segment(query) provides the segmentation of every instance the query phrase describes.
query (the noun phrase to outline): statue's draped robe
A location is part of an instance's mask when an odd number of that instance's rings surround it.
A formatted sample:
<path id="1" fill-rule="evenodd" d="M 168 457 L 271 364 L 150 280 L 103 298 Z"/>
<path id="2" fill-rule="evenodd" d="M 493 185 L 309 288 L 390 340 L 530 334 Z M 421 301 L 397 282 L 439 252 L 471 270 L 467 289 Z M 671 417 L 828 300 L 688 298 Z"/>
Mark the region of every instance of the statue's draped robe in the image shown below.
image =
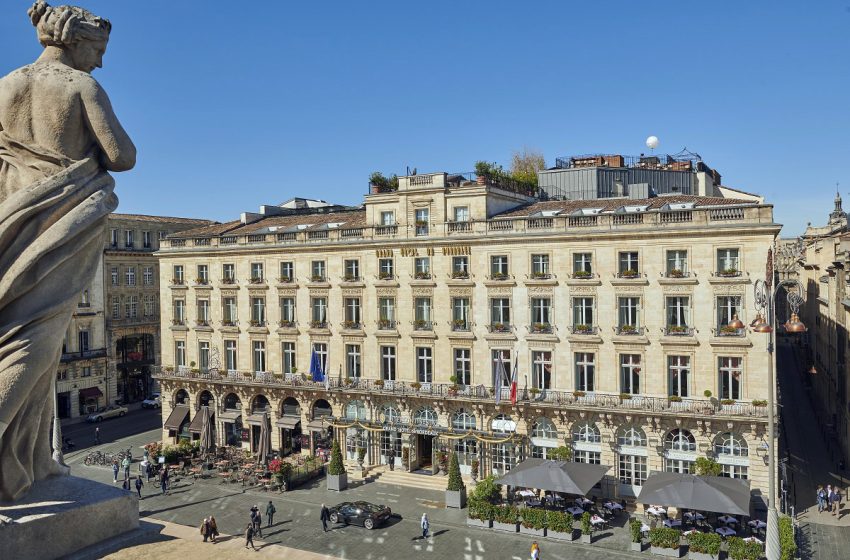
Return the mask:
<path id="1" fill-rule="evenodd" d="M 0 130 L 0 500 L 15 500 L 26 494 L 33 482 L 59 472 L 51 456 L 51 420 L 53 416 L 53 384 L 59 365 L 62 343 L 74 309 L 83 291 L 94 277 L 99 256 L 102 250 L 106 218 L 117 206 L 113 180 L 94 157 L 73 161 L 41 147 L 22 144 Z"/>

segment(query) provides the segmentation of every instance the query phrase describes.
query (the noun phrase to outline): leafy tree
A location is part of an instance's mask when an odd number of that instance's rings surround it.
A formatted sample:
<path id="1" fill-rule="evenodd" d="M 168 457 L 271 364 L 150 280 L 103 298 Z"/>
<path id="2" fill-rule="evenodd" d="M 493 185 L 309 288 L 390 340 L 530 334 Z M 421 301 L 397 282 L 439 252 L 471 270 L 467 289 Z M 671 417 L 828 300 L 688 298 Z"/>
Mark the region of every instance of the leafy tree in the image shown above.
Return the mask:
<path id="1" fill-rule="evenodd" d="M 520 182 L 536 186 L 538 182 L 537 172 L 546 169 L 545 159 L 540 152 L 523 147 L 522 151 L 517 151 L 513 153 L 511 163 L 510 173 L 511 177 Z"/>
<path id="2" fill-rule="evenodd" d="M 550 458 L 554 460 L 565 461 L 569 461 L 571 457 L 571 449 L 566 446 L 561 446 L 552 450 L 546 455 Z"/>

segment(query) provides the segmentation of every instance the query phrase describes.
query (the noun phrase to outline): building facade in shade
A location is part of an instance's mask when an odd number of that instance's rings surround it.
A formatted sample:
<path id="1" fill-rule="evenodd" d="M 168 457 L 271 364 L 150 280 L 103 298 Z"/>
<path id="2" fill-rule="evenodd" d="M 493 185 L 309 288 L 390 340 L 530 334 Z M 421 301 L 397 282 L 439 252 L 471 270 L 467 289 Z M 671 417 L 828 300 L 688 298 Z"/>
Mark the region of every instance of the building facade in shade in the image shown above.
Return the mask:
<path id="1" fill-rule="evenodd" d="M 330 438 L 339 438 L 349 460 L 365 448 L 367 465 L 392 462 L 404 469 L 436 469 L 440 451 L 457 451 L 465 473 L 477 458 L 482 473 L 506 471 L 525 457 L 548 457 L 556 447 L 568 446 L 574 460 L 611 465 L 603 493 L 632 497 L 651 471 L 692 471 L 697 457 L 715 457 L 727 476 L 749 478 L 757 494 L 767 485 L 766 338 L 728 326 L 736 316 L 746 323 L 754 318 L 751 284 L 764 274 L 767 255 L 781 227 L 773 222 L 772 206 L 753 196 L 734 198 L 675 194 L 640 199 L 540 200 L 488 180 L 437 173 L 400 177 L 397 189 L 373 189 L 360 208 L 269 206 L 231 222 L 181 232 L 166 239 L 159 250 L 163 353 L 158 378 L 163 390 L 163 439 L 197 438 L 201 406 L 210 406 L 217 442 L 256 450 L 262 421 L 270 417 L 273 448 L 283 454 L 324 448 Z"/>
<path id="2" fill-rule="evenodd" d="M 159 265 L 154 253 L 159 249 L 161 239 L 172 233 L 213 223 L 207 220 L 172 217 L 120 214 L 114 213 L 109 216 L 105 234 L 103 263 L 100 283 L 105 289 L 101 297 L 104 308 L 107 369 L 111 383 L 109 403 L 118 400 L 127 403 L 142 400 L 156 389 L 151 379 L 152 367 L 160 361 Z"/>
<path id="3" fill-rule="evenodd" d="M 846 357 L 848 353 L 850 317 L 850 299 L 847 294 L 850 241 L 846 215 L 842 208 L 840 195 L 836 195 L 835 206 L 825 226 L 809 226 L 801 239 L 803 251 L 799 256 L 796 273 L 806 292 L 806 302 L 801 311 L 801 319 L 808 326 L 807 343 L 809 362 L 812 367 L 806 375 L 806 382 L 811 388 L 819 423 L 827 439 L 837 467 L 840 461 L 846 466 L 850 463 L 850 388 L 847 381 L 850 374 Z"/>

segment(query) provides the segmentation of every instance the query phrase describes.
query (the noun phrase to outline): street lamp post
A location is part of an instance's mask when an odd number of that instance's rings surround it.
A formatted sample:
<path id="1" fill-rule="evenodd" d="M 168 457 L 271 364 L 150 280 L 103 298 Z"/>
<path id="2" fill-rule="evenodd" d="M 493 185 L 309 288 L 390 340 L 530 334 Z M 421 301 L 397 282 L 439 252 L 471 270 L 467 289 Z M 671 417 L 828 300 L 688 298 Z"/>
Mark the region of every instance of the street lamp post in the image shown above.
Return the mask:
<path id="1" fill-rule="evenodd" d="M 806 331 L 805 325 L 800 321 L 797 313 L 803 301 L 801 294 L 803 293 L 802 286 L 799 281 L 792 279 L 779 281 L 771 294 L 770 289 L 770 277 L 765 280 L 756 280 L 754 287 L 754 299 L 758 314 L 751 326 L 754 332 L 768 335 L 767 349 L 768 353 L 768 436 L 769 442 L 768 453 L 769 463 L 768 514 L 766 538 L 766 560 L 780 560 L 780 547 L 778 529 L 778 514 L 776 506 L 777 497 L 775 483 L 776 472 L 775 455 L 775 383 L 774 379 L 775 357 L 774 349 L 775 337 L 775 304 L 780 288 L 785 288 L 789 305 L 792 313 L 790 319 L 783 325 L 787 333 L 801 333 Z M 792 286 L 796 287 L 798 292 L 792 292 L 787 289 Z"/>

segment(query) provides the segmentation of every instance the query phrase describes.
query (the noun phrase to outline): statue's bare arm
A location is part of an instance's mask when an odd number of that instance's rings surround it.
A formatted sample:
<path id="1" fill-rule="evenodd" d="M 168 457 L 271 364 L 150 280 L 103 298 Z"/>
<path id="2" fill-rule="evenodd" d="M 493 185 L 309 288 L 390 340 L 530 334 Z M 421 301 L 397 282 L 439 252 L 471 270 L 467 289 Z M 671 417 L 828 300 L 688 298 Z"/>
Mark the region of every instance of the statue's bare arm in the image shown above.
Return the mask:
<path id="1" fill-rule="evenodd" d="M 119 172 L 128 170 L 134 167 L 136 160 L 136 148 L 123 128 L 114 113 L 107 94 L 93 78 L 81 89 L 81 98 L 88 125 L 101 149 L 101 163 L 107 170 Z"/>

